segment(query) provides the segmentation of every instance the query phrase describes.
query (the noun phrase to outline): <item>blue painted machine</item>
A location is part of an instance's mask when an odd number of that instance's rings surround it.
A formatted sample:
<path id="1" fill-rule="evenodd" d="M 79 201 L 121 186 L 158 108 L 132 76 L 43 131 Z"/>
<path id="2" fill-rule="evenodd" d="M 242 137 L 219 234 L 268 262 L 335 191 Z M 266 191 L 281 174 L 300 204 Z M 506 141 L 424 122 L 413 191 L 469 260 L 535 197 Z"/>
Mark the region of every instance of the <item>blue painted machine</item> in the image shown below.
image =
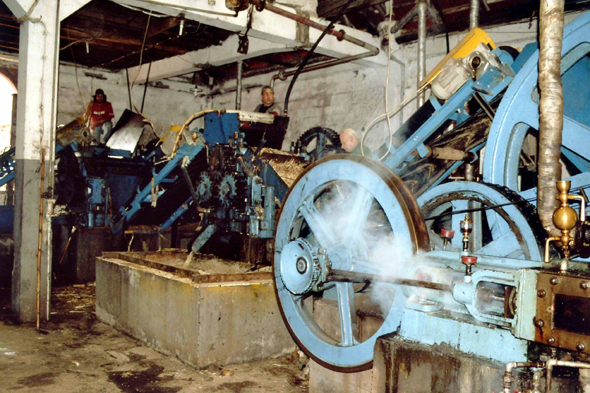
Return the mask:
<path id="1" fill-rule="evenodd" d="M 444 344 L 458 351 L 497 363 L 521 362 L 518 367 L 549 367 L 548 359 L 556 359 L 557 348 L 575 360 L 586 361 L 590 346 L 590 305 L 588 264 L 579 257 L 589 254 L 583 195 L 569 195 L 570 189 L 578 192 L 589 187 L 590 144 L 581 141 L 590 133 L 589 55 L 590 13 L 584 14 L 566 27 L 564 35 L 562 73 L 565 89 L 565 119 L 561 160 L 569 172 L 571 183 L 559 183 L 561 207 L 553 217 L 563 236 L 549 239 L 563 245 L 552 249 L 534 209 L 536 174 L 536 150 L 528 148 L 538 129 L 537 52 L 534 44 L 526 47 L 514 61 L 507 51 L 480 47 L 463 59 L 451 62 L 432 83 L 446 84 L 445 79 L 467 70 L 468 76 L 454 86 L 447 99 L 434 96 L 395 135 L 397 141 L 378 150 L 382 162 L 359 156 L 333 155 L 312 163 L 291 188 L 284 201 L 276 226 L 274 271 L 279 303 L 286 324 L 298 344 L 319 363 L 334 370 L 349 372 L 370 368 L 377 338 L 390 333 L 402 341 L 433 345 Z M 483 181 L 450 181 L 449 176 L 465 163 L 469 164 L 485 145 Z M 332 305 L 338 316 L 339 325 L 327 327 L 310 305 L 318 300 Z M 365 320 L 379 315 L 381 325 L 361 328 Z M 583 200 L 577 214 L 568 202 Z M 505 391 L 510 392 L 511 376 L 505 378 Z M 463 179 L 475 179 L 468 167 Z M 571 237 L 570 229 L 577 231 L 576 240 Z"/>

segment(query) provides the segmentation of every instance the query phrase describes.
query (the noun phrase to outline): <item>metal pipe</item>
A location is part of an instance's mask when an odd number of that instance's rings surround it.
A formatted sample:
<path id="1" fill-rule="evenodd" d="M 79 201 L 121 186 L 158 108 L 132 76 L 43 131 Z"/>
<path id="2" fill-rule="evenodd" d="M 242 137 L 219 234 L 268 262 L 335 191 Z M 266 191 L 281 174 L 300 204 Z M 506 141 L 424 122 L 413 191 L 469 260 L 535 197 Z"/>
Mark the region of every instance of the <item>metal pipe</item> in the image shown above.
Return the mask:
<path id="1" fill-rule="evenodd" d="M 426 54 L 426 25 L 427 5 L 425 1 L 420 1 L 417 3 L 418 13 L 418 45 L 417 64 L 418 68 L 417 79 L 417 88 L 420 89 L 420 83 L 424 78 L 426 74 L 426 62 L 425 58 Z M 417 109 L 421 108 L 424 104 L 425 100 L 425 93 L 421 92 L 417 98 Z"/>
<path id="2" fill-rule="evenodd" d="M 560 70 L 564 20 L 564 0 L 542 0 L 540 6 L 540 26 L 539 81 L 540 101 L 539 105 L 540 121 L 539 127 L 538 188 L 537 204 L 539 217 L 543 226 L 547 232 L 553 236 L 557 236 L 561 233 L 553 224 L 552 216 L 558 206 L 557 197 L 558 191 L 555 186 L 556 182 L 561 179 L 560 153 L 562 141 L 563 115 L 564 102 Z"/>
<path id="3" fill-rule="evenodd" d="M 140 113 L 143 113 L 144 106 L 147 90 L 149 83 L 149 77 L 150 75 L 152 62 L 150 62 L 148 68 L 147 76 L 146 78 L 143 96 L 141 106 Z"/>
<path id="4" fill-rule="evenodd" d="M 312 20 L 290 12 L 266 2 L 264 8 L 270 11 L 310 27 L 323 31 L 326 29 L 326 26 Z M 368 43 L 354 37 L 348 36 L 344 30 L 336 31 L 333 29 L 329 29 L 326 34 L 334 36 L 340 41 L 344 40 L 352 43 L 356 45 L 377 52 L 374 54 L 379 54 L 379 49 L 376 47 Z M 261 0 L 252 0 L 251 2 L 255 5 L 260 6 L 262 2 Z"/>
<path id="5" fill-rule="evenodd" d="M 128 92 L 129 102 L 129 110 L 132 111 L 133 111 L 133 107 L 132 100 L 130 82 L 129 77 L 128 68 L 126 68 L 126 76 Z"/>
<path id="6" fill-rule="evenodd" d="M 235 109 L 237 110 L 241 110 L 242 85 L 243 60 L 238 60 L 237 63 L 237 83 L 236 98 L 236 102 Z"/>
<path id="7" fill-rule="evenodd" d="M 545 367 L 545 362 L 508 362 L 505 367 L 505 372 L 503 380 L 504 384 L 504 393 L 512 393 L 511 388 L 513 380 L 513 370 L 516 368 L 527 368 L 531 367 L 536 368 L 541 368 Z"/>
<path id="8" fill-rule="evenodd" d="M 12 115 L 11 119 L 10 140 L 10 147 L 15 149 L 16 143 L 16 134 L 17 112 L 17 102 L 18 94 L 12 94 Z M 14 205 L 14 194 L 15 190 L 14 185 L 15 181 L 10 182 L 6 185 L 7 191 L 7 198 L 6 205 Z"/>
<path id="9" fill-rule="evenodd" d="M 400 285 L 424 288 L 452 292 L 453 286 L 449 284 L 436 283 L 418 280 L 397 278 L 390 276 L 384 276 L 376 274 L 364 273 L 341 270 L 333 269 L 330 272 L 326 280 L 336 282 L 354 282 L 359 283 L 378 282 L 396 284 Z"/>
<path id="10" fill-rule="evenodd" d="M 590 364 L 581 362 L 569 361 L 564 361 L 553 359 L 551 359 L 546 362 L 547 374 L 546 392 L 551 393 L 552 386 L 552 371 L 554 366 L 590 369 Z"/>
<path id="11" fill-rule="evenodd" d="M 379 48 L 356 38 L 348 36 L 343 29 L 337 32 L 332 27 L 337 20 L 342 16 L 353 0 L 349 0 L 341 9 L 339 13 L 333 21 L 327 27 L 321 24 L 312 20 L 284 10 L 271 4 L 267 4 L 265 0 L 250 0 L 259 9 L 266 9 L 302 24 L 323 31 L 320 37 L 312 47 L 296 71 L 287 92 L 283 111 L 285 116 L 288 114 L 288 106 L 290 94 L 294 83 L 298 76 L 304 69 L 311 55 L 325 34 L 336 36 L 338 40 L 345 40 L 355 45 L 368 49 L 368 53 L 360 56 L 360 58 L 377 55 L 379 52 Z M 327 66 L 341 64 L 336 61 L 343 59 L 338 59 L 332 63 Z M 345 62 L 356 60 L 352 55 Z"/>
<path id="12" fill-rule="evenodd" d="M 369 57 L 375 55 L 371 52 L 366 52 L 361 54 L 350 56 L 343 58 L 339 59 L 335 59 L 324 62 L 314 64 L 304 68 L 299 73 L 304 73 L 318 70 L 338 65 L 347 63 L 358 60 L 364 58 Z M 272 76 L 269 84 L 274 89 L 274 84 L 277 79 L 284 81 L 289 77 L 295 74 L 297 71 L 296 69 L 288 71 L 282 71 Z"/>
<path id="13" fill-rule="evenodd" d="M 418 13 L 418 7 L 416 6 L 410 10 L 404 17 L 391 28 L 391 34 L 395 34 L 408 24 Z"/>
<path id="14" fill-rule="evenodd" d="M 473 28 L 478 27 L 479 14 L 480 10 L 479 0 L 471 0 L 470 13 L 470 30 L 475 29 Z"/>
<path id="15" fill-rule="evenodd" d="M 544 372 L 543 370 L 539 370 L 533 373 L 533 392 L 531 393 L 541 393 L 541 379 Z"/>
<path id="16" fill-rule="evenodd" d="M 266 2 L 265 9 L 286 17 L 310 27 L 312 27 L 322 31 L 326 29 L 326 26 L 312 20 L 287 11 Z M 368 43 L 354 37 L 348 36 L 344 30 L 336 31 L 334 29 L 330 29 L 327 34 L 335 36 L 340 41 L 344 40 L 372 51 L 376 51 L 375 55 L 379 53 L 379 49 L 376 47 Z M 261 0 L 252 0 L 252 3 L 256 4 L 261 2 Z"/>
<path id="17" fill-rule="evenodd" d="M 400 65 L 400 76 L 401 80 L 400 93 L 400 103 L 404 101 L 405 85 L 405 63 L 400 60 L 392 54 L 390 56 L 391 60 Z M 404 122 L 403 111 L 404 110 L 400 111 L 400 127 Z"/>

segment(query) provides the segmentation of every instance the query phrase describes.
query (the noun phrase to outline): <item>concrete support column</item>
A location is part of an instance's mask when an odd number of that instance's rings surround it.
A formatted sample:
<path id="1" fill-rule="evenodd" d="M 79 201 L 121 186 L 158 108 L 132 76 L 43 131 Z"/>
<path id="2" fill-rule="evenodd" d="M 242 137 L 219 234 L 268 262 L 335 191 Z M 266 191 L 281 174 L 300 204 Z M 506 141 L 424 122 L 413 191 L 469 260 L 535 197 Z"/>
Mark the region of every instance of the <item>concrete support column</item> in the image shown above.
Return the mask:
<path id="1" fill-rule="evenodd" d="M 31 322 L 48 319 L 48 304 L 50 289 L 51 265 L 51 229 L 52 193 L 54 181 L 53 166 L 55 151 L 56 108 L 59 36 L 59 0 L 46 0 L 23 5 L 16 0 L 6 2 L 20 22 L 20 38 L 16 145 L 15 212 L 14 232 L 15 254 L 12 287 L 12 309 L 21 321 Z M 39 305 L 39 314 L 37 310 L 37 301 Z"/>

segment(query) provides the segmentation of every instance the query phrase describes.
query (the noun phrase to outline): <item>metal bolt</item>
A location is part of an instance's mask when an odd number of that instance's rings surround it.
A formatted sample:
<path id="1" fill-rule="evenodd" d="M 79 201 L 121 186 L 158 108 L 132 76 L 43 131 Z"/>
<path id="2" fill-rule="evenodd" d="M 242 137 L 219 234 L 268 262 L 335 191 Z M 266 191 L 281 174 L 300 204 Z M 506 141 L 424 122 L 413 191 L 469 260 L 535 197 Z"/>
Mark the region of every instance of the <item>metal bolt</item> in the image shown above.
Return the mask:
<path id="1" fill-rule="evenodd" d="M 585 345 L 583 343 L 579 343 L 576 347 L 576 348 L 579 352 L 583 352 L 585 349 Z"/>
<path id="2" fill-rule="evenodd" d="M 546 291 L 543 289 L 542 289 L 538 291 L 538 297 L 542 298 L 546 296 Z"/>
<path id="3" fill-rule="evenodd" d="M 327 251 L 325 248 L 319 248 L 318 253 L 321 255 L 325 255 Z"/>
<path id="4" fill-rule="evenodd" d="M 296 268 L 297 270 L 300 274 L 304 274 L 306 272 L 307 268 L 307 261 L 303 258 L 301 257 L 297 259 L 296 264 Z"/>
<path id="5" fill-rule="evenodd" d="M 547 343 L 551 345 L 555 343 L 555 341 L 556 341 L 554 337 L 549 337 L 547 341 Z"/>
<path id="6" fill-rule="evenodd" d="M 550 279 L 550 283 L 553 285 L 557 285 L 559 282 L 558 278 L 554 277 Z"/>
<path id="7" fill-rule="evenodd" d="M 589 283 L 584 281 L 580 283 L 580 288 L 583 290 L 587 290 L 589 287 Z"/>
<path id="8" fill-rule="evenodd" d="M 542 328 L 545 324 L 545 323 L 542 319 L 539 319 L 535 320 L 535 325 L 540 328 Z"/>

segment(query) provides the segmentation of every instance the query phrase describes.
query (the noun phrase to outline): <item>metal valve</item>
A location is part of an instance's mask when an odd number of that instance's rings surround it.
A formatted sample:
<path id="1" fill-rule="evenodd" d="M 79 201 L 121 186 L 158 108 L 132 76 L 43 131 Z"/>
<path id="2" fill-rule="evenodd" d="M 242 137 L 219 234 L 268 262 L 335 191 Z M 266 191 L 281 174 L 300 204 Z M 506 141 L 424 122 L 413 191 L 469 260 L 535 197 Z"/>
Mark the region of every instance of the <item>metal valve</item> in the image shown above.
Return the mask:
<path id="1" fill-rule="evenodd" d="M 463 235 L 462 244 L 462 254 L 465 255 L 468 253 L 469 245 L 469 234 L 471 233 L 472 229 L 472 222 L 468 213 L 465 217 L 464 221 L 461 221 L 460 225 L 461 227 L 461 231 Z"/>
<path id="2" fill-rule="evenodd" d="M 465 275 L 464 280 L 467 283 L 471 283 L 472 267 L 477 264 L 477 259 L 479 259 L 475 256 L 463 255 L 461 258 L 461 263 L 463 263 L 466 267 Z"/>
<path id="3" fill-rule="evenodd" d="M 446 250 L 447 245 L 449 244 L 454 237 L 455 231 L 442 228 L 441 231 L 441 236 L 443 239 L 443 250 Z"/>
<path id="4" fill-rule="evenodd" d="M 568 194 L 571 186 L 571 181 L 558 181 L 556 186 L 560 193 L 557 198 L 560 202 L 560 207 L 553 213 L 553 224 L 562 232 L 562 236 L 555 236 L 547 238 L 545 245 L 545 263 L 549 262 L 549 246 L 551 242 L 561 242 L 560 246 L 562 250 L 564 257 L 561 264 L 561 271 L 567 270 L 570 254 L 574 244 L 574 238 L 570 232 L 576 225 L 578 221 L 578 216 L 575 210 L 569 204 L 569 200 L 580 200 L 581 204 L 580 212 L 583 221 L 585 218 L 585 200 L 583 196 Z"/>

